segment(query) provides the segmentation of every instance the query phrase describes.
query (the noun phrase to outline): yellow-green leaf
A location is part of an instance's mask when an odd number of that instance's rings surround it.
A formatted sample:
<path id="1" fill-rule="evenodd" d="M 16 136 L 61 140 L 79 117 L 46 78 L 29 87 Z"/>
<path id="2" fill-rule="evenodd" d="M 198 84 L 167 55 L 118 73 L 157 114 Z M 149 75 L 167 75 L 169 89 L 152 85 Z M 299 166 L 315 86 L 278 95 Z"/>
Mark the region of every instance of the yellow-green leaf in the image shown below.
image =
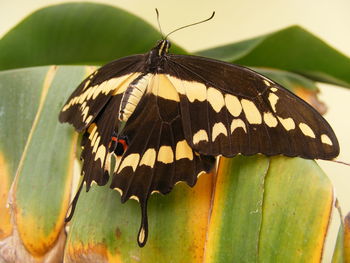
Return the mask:
<path id="1" fill-rule="evenodd" d="M 89 193 L 82 193 L 73 219 L 70 228 L 65 256 L 65 262 L 76 262 L 81 258 L 89 258 L 86 262 L 95 262 L 102 260 L 109 262 L 202 262 L 206 235 L 214 178 L 212 174 L 205 174 L 200 177 L 195 187 L 191 189 L 183 183 L 177 185 L 171 193 L 165 196 L 157 194 L 151 196 L 148 207 L 149 221 L 149 239 L 145 248 L 138 247 L 136 239 L 140 221 L 140 210 L 139 205 L 135 200 L 130 200 L 124 204 L 120 204 L 120 194 L 108 187 L 92 187 Z"/>
<path id="2" fill-rule="evenodd" d="M 75 3 L 65 3 L 42 8 L 29 15 L 0 39 L 0 70 L 7 69 L 38 66 L 42 65 L 63 64 L 88 64 L 101 65 L 118 58 L 125 56 L 149 51 L 161 37 L 159 31 L 140 18 L 116 7 L 97 3 L 79 2 Z M 174 44 L 171 51 L 185 52 Z"/>
<path id="3" fill-rule="evenodd" d="M 9 195 L 11 219 L 10 224 L 12 230 L 3 242 L 12 253 L 6 253 L 13 256 L 16 262 L 27 262 L 34 258 L 38 259 L 47 257 L 52 250 L 62 256 L 63 248 L 59 242 L 59 237 L 64 239 L 64 219 L 68 208 L 71 189 L 72 172 L 73 161 L 75 157 L 76 141 L 77 136 L 68 125 L 61 125 L 58 121 L 57 116 L 66 97 L 85 75 L 84 67 L 53 67 L 48 67 L 0 72 L 0 85 L 5 107 L 0 119 L 5 135 L 2 145 L 4 160 L 10 160 L 0 167 L 7 170 L 8 174 L 1 174 L 2 181 L 6 179 L 10 181 L 17 172 Z M 60 244 L 60 251 L 54 250 Z M 1 220 L 7 219 L 0 214 Z M 12 169 L 5 168 L 12 166 Z"/>
<path id="4" fill-rule="evenodd" d="M 318 262 L 321 258 L 325 235 L 327 230 L 333 199 L 333 191 L 329 180 L 316 164 L 315 162 L 297 158 L 277 157 L 269 158 L 260 156 L 250 157 L 239 156 L 231 160 L 226 159 L 221 162 L 218 173 L 218 182 L 216 187 L 212 218 L 210 222 L 205 262 Z"/>
<path id="5" fill-rule="evenodd" d="M 292 26 L 287 28 L 274 32 L 247 40 L 210 49 L 197 52 L 197 54 L 248 66 L 280 69 L 305 75 L 315 80 L 339 85 L 350 88 L 350 77 L 349 72 L 350 62 L 350 58 L 341 53 L 333 48 L 316 36 L 299 26 Z"/>
<path id="6" fill-rule="evenodd" d="M 30 70 L 31 69 L 0 72 L 0 164 L 0 240 L 10 235 L 12 231 L 12 227 L 10 223 L 10 215 L 9 210 L 6 205 L 8 198 L 8 193 L 23 151 L 39 102 L 42 85 L 48 68 L 38 68 Z"/>

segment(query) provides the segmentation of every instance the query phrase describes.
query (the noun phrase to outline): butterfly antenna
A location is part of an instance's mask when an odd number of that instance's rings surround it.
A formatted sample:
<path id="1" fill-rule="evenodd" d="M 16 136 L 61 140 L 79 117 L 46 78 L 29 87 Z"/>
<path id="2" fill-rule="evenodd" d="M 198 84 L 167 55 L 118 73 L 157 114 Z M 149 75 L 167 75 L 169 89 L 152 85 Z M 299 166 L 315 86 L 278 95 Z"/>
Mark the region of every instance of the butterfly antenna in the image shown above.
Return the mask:
<path id="1" fill-rule="evenodd" d="M 330 160 L 330 161 L 341 164 L 348 166 L 350 166 L 350 163 L 345 162 L 340 160 Z"/>
<path id="2" fill-rule="evenodd" d="M 182 29 L 192 26 L 206 22 L 210 20 L 214 17 L 215 13 L 215 11 L 213 11 L 212 15 L 208 18 L 204 20 L 197 22 L 187 25 L 183 26 L 172 31 L 165 36 L 164 39 L 167 39 L 168 36 L 173 33 Z"/>
<path id="3" fill-rule="evenodd" d="M 155 9 L 157 16 L 157 21 L 159 29 L 163 39 L 165 39 L 163 32 L 161 28 L 159 16 L 159 12 L 157 8 L 155 8 Z"/>

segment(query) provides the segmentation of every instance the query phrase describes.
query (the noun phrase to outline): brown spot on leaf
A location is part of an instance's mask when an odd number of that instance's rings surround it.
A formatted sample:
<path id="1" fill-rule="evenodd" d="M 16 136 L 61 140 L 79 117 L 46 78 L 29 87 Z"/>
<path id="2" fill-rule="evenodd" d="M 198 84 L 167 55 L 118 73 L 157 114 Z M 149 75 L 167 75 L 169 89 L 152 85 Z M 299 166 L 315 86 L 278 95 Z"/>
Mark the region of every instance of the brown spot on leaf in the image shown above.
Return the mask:
<path id="1" fill-rule="evenodd" d="M 122 234 L 118 226 L 115 231 L 115 235 L 117 239 L 120 239 L 121 238 L 121 234 Z"/>

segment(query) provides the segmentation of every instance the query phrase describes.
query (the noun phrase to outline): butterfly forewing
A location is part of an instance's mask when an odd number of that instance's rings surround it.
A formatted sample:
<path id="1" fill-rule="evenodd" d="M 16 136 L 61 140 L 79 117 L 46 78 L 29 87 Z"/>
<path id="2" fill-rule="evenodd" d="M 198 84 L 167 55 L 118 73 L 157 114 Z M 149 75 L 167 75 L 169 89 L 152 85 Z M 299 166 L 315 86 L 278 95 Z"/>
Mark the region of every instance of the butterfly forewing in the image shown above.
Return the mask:
<path id="1" fill-rule="evenodd" d="M 77 131 L 81 131 L 87 128 L 93 121 L 114 94 L 122 94 L 127 85 L 138 76 L 143 69 L 144 61 L 144 55 L 135 55 L 112 62 L 102 67 L 94 72 L 84 80 L 72 94 L 67 101 L 60 112 L 59 119 L 62 122 L 66 122 L 70 123 L 75 127 Z"/>
<path id="2" fill-rule="evenodd" d="M 331 159 L 338 155 L 339 151 L 338 143 L 333 131 L 329 125 L 318 112 L 305 102 L 281 86 L 255 72 L 245 68 L 222 62 L 199 57 L 170 55 L 168 66 L 164 71 L 180 95 L 181 114 L 186 138 L 190 145 L 199 152 L 208 155 L 222 155 L 231 157 L 239 153 L 246 155 L 261 153 L 267 155 L 283 154 L 289 156 L 299 156 L 311 159 Z"/>

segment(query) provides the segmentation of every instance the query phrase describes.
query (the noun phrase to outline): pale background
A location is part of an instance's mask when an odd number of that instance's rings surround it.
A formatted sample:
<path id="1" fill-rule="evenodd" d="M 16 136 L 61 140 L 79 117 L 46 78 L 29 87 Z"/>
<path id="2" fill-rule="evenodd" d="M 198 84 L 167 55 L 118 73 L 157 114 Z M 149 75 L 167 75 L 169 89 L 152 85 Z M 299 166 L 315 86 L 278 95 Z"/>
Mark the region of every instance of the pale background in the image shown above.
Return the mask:
<path id="1" fill-rule="evenodd" d="M 350 57 L 350 0 L 251 0 L 247 1 L 239 0 L 191 0 L 146 0 L 106 0 L 93 2 L 105 3 L 123 8 L 137 15 L 157 27 L 156 16 L 154 10 L 155 6 L 159 9 L 162 28 L 165 33 L 178 27 L 209 17 L 212 11 L 216 11 L 216 17 L 211 21 L 176 33 L 170 37 L 178 44 L 189 51 L 194 51 L 249 38 L 283 28 L 290 25 L 298 24 L 320 37 L 346 55 Z M 322 94 L 321 99 L 325 101 L 329 107 L 326 117 L 337 134 L 341 148 L 339 160 L 350 162 L 350 90 L 328 85 L 320 85 Z M 37 9 L 48 5 L 64 2 L 57 0 L 0 0 L 0 37 L 24 17 Z M 349 193 L 350 173 L 350 167 L 326 161 L 319 162 L 334 184 L 335 193 L 340 202 L 344 214 L 350 211 L 350 197 Z M 335 243 L 337 215 L 335 215 L 332 232 L 328 239 L 328 244 Z M 331 253 L 327 253 L 323 261 L 328 263 Z"/>

